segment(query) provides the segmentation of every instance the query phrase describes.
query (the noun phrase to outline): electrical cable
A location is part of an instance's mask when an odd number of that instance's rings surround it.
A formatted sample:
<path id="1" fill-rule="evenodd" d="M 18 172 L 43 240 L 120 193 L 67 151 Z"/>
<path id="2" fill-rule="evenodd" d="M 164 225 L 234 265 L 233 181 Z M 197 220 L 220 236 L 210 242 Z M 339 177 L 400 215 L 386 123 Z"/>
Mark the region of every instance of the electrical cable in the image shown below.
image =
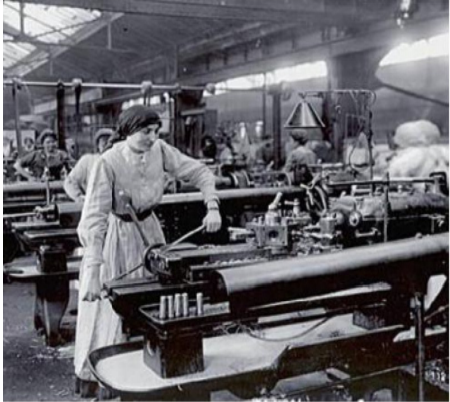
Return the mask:
<path id="1" fill-rule="evenodd" d="M 283 342 L 292 340 L 297 339 L 306 335 L 324 324 L 328 321 L 329 321 L 331 317 L 325 317 L 314 325 L 299 333 L 298 334 L 283 338 L 267 338 L 260 336 L 258 336 L 257 332 L 248 327 L 243 326 L 246 330 L 246 333 L 251 337 L 260 340 L 268 342 Z"/>

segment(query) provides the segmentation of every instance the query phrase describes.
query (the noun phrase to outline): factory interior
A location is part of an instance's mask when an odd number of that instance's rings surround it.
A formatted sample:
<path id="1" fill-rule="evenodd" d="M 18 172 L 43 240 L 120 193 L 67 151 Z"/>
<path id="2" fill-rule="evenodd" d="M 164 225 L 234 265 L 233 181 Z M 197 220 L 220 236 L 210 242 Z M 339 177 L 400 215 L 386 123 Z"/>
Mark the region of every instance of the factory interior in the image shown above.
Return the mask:
<path id="1" fill-rule="evenodd" d="M 445 0 L 3 0 L 3 401 L 242 401 L 449 401 L 449 2 Z"/>

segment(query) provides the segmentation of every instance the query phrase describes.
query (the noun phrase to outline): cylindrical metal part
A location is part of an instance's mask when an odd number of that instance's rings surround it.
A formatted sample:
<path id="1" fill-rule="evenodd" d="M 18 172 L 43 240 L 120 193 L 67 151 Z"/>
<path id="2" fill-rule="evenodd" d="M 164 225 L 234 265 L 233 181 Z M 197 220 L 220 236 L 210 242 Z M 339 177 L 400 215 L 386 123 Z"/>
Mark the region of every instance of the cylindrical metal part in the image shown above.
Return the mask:
<path id="1" fill-rule="evenodd" d="M 174 314 L 175 318 L 181 317 L 182 310 L 181 301 L 181 294 L 177 293 L 176 295 L 175 293 L 174 304 Z"/>
<path id="2" fill-rule="evenodd" d="M 187 293 L 183 293 L 182 296 L 182 313 L 183 317 L 188 317 L 189 315 L 189 302 L 188 295 Z"/>
<path id="3" fill-rule="evenodd" d="M 204 311 L 203 308 L 203 293 L 200 292 L 196 294 L 196 310 L 197 316 L 202 316 Z"/>
<path id="4" fill-rule="evenodd" d="M 174 318 L 174 303 L 173 296 L 169 295 L 168 297 L 167 295 L 167 317 L 170 319 Z"/>
<path id="5" fill-rule="evenodd" d="M 417 238 L 349 249 L 336 253 L 331 253 L 278 261 L 273 261 L 239 268 L 218 270 L 212 274 L 213 293 L 217 301 L 228 300 L 232 309 L 243 309 L 254 306 L 325 294 L 358 286 L 383 281 L 402 286 L 421 285 L 425 286 L 427 278 L 431 275 L 448 272 L 448 252 L 449 248 L 448 233 Z"/>
<path id="6" fill-rule="evenodd" d="M 166 319 L 167 315 L 167 303 L 168 305 L 167 297 L 165 296 L 161 296 L 160 299 L 159 319 L 164 320 Z"/>

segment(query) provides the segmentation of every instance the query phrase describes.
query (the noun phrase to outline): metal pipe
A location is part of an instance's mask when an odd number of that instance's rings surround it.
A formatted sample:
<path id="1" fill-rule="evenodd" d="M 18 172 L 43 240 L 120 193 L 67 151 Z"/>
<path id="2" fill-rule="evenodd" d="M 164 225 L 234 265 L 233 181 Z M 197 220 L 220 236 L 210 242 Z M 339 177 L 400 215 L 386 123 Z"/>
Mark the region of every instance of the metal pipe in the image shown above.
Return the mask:
<path id="1" fill-rule="evenodd" d="M 116 83 L 103 83 L 87 82 L 83 82 L 82 85 L 83 88 L 91 88 L 114 89 L 119 89 L 142 90 L 142 84 Z M 185 86 L 177 84 L 167 85 L 160 85 L 156 84 L 152 86 L 152 90 L 170 91 L 183 90 L 201 90 L 205 89 L 205 86 Z M 20 81 L 20 84 L 25 86 L 32 87 L 49 87 L 53 88 L 57 86 L 59 82 L 29 81 Z M 65 87 L 75 87 L 79 84 L 72 82 L 60 82 Z M 4 80 L 3 85 L 9 86 L 13 85 L 13 80 Z"/>
<path id="2" fill-rule="evenodd" d="M 425 346 L 424 341 L 425 337 L 424 314 L 424 296 L 422 292 L 415 292 L 413 299 L 414 320 L 415 326 L 415 337 L 417 349 L 416 368 L 417 390 L 418 388 L 417 401 L 424 401 L 425 399 L 424 393 L 425 373 Z"/>
<path id="3" fill-rule="evenodd" d="M 237 310 L 255 306 L 326 294 L 331 292 L 382 281 L 386 281 L 403 286 L 417 285 L 426 281 L 426 277 L 436 273 L 446 273 L 448 269 L 448 233 L 425 237 L 420 239 L 415 238 L 350 249 L 341 252 L 317 255 L 280 261 L 274 261 L 228 270 L 219 270 L 212 274 L 213 284 L 212 294 L 216 294 L 218 300 L 228 300 L 232 309 Z"/>

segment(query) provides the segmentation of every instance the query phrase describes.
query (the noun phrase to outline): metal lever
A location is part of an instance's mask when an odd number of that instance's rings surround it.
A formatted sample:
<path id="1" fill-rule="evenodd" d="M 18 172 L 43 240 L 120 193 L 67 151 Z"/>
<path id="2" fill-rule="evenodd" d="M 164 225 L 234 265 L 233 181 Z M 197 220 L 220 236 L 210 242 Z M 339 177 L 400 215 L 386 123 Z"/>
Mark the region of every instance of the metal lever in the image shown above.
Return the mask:
<path id="1" fill-rule="evenodd" d="M 132 207 L 131 199 L 124 191 L 120 191 L 119 196 L 125 204 L 125 206 L 129 213 L 133 222 L 135 225 L 142 239 L 145 246 L 145 247 L 149 247 L 150 246 L 150 242 L 146 235 L 145 234 L 140 224 L 135 210 L 133 206 Z"/>
<path id="2" fill-rule="evenodd" d="M 205 227 L 205 226 L 203 223 L 202 225 L 195 229 L 187 233 L 175 241 L 168 245 L 162 248 L 165 251 L 167 251 L 186 240 L 188 238 L 192 236 L 197 233 L 201 232 Z"/>

